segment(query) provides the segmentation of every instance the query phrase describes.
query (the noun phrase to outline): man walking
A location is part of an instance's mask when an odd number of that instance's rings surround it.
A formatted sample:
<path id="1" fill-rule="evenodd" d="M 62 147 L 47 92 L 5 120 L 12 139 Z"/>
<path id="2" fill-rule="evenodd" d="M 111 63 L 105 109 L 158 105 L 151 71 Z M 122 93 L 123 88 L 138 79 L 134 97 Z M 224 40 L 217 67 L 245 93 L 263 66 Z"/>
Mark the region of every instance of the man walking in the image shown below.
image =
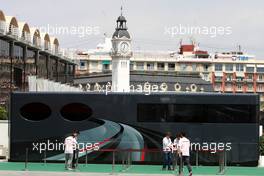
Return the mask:
<path id="1" fill-rule="evenodd" d="M 179 141 L 179 146 L 180 154 L 179 154 L 181 162 L 180 161 L 179 170 L 179 174 L 180 176 L 183 175 L 183 164 L 185 163 L 187 166 L 189 172 L 189 176 L 192 176 L 192 169 L 190 163 L 190 140 L 186 138 L 186 135 L 183 131 L 181 134 L 181 137 Z"/>
<path id="2" fill-rule="evenodd" d="M 166 165 L 168 168 L 168 170 L 171 170 L 172 158 L 172 142 L 170 138 L 171 137 L 171 133 L 169 132 L 167 132 L 165 137 L 163 139 L 163 149 L 164 161 L 162 170 L 166 170 Z"/>

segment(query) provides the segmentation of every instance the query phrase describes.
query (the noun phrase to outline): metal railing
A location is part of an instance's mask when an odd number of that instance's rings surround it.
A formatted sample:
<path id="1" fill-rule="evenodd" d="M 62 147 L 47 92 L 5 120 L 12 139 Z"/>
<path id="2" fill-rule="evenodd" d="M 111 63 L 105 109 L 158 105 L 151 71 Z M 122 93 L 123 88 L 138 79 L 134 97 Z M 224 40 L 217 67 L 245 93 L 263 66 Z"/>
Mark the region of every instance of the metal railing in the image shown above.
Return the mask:
<path id="1" fill-rule="evenodd" d="M 163 154 L 163 150 L 153 149 L 148 150 L 142 149 L 101 149 L 99 150 L 95 150 L 92 152 L 103 152 L 107 153 L 112 156 L 111 157 L 111 173 L 109 174 L 114 174 L 122 172 L 128 172 L 131 168 L 133 165 L 133 161 L 132 156 L 134 152 L 146 152 L 150 153 Z M 217 175 L 223 175 L 226 173 L 227 165 L 227 152 L 229 151 L 223 150 L 219 150 L 212 153 L 208 150 L 196 150 L 192 152 L 192 156 L 191 157 L 195 158 L 195 164 L 193 167 L 197 168 L 201 165 L 200 164 L 199 158 L 200 154 L 205 152 L 210 153 L 216 156 L 218 161 L 218 165 L 219 169 L 215 171 Z M 172 165 L 172 169 L 173 167 L 172 173 L 176 175 L 183 175 L 184 161 L 183 161 L 181 156 L 179 156 L 175 151 L 173 154 Z M 29 153 L 29 149 L 27 147 L 25 150 L 25 159 L 24 170 L 27 171 L 29 170 L 29 156 L 28 158 Z M 44 167 L 47 163 L 47 152 L 46 150 L 41 154 L 42 156 L 43 165 Z M 79 167 L 79 152 L 77 152 L 76 157 L 75 170 L 78 171 L 82 168 Z M 85 168 L 88 164 L 88 152 L 89 151 L 85 150 L 85 156 L 83 165 Z M 120 167 L 121 165 L 121 170 L 117 170 L 117 163 Z M 121 156 L 121 161 L 120 158 L 120 154 Z"/>

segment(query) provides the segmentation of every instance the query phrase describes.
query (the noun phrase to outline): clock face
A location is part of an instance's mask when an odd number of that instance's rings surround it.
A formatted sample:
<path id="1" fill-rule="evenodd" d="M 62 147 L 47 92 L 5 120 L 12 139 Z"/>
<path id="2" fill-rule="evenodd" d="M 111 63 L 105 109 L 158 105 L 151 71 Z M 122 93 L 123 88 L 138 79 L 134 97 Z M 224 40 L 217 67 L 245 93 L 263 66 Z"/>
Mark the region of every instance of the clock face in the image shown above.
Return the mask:
<path id="1" fill-rule="evenodd" d="M 120 45 L 120 51 L 123 53 L 127 53 L 129 50 L 129 44 L 126 42 L 122 42 Z"/>

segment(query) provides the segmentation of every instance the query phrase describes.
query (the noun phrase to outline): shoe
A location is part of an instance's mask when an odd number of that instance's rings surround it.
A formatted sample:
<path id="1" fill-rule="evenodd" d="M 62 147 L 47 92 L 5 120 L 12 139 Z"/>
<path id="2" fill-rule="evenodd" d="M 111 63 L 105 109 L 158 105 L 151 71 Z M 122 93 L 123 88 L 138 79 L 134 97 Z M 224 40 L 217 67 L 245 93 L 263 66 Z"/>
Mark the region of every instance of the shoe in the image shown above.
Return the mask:
<path id="1" fill-rule="evenodd" d="M 192 172 L 191 173 L 190 171 L 189 176 L 192 176 Z"/>
<path id="2" fill-rule="evenodd" d="M 72 171 L 74 169 L 70 168 L 67 168 L 68 171 Z"/>
<path id="3" fill-rule="evenodd" d="M 170 168 L 168 168 L 169 171 L 170 169 L 170 171 L 174 169 Z"/>

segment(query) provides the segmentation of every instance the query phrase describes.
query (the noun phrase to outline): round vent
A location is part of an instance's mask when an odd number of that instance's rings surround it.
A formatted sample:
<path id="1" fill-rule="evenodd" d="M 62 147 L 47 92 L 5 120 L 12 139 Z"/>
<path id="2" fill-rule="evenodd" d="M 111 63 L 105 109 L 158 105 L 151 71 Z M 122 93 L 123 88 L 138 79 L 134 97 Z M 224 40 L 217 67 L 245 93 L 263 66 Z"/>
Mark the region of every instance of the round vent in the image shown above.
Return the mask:
<path id="1" fill-rule="evenodd" d="M 88 106 L 84 104 L 80 103 L 70 103 L 72 104 L 68 104 L 64 106 L 63 106 L 60 112 L 63 118 L 64 118 L 70 121 L 80 121 L 88 119 L 92 114 L 92 109 Z"/>
<path id="2" fill-rule="evenodd" d="M 20 110 L 20 114 L 26 119 L 32 121 L 40 121 L 46 119 L 50 116 L 52 111 L 51 110 L 48 106 L 42 103 L 34 102 L 35 103 L 30 103 L 23 106 Z"/>

